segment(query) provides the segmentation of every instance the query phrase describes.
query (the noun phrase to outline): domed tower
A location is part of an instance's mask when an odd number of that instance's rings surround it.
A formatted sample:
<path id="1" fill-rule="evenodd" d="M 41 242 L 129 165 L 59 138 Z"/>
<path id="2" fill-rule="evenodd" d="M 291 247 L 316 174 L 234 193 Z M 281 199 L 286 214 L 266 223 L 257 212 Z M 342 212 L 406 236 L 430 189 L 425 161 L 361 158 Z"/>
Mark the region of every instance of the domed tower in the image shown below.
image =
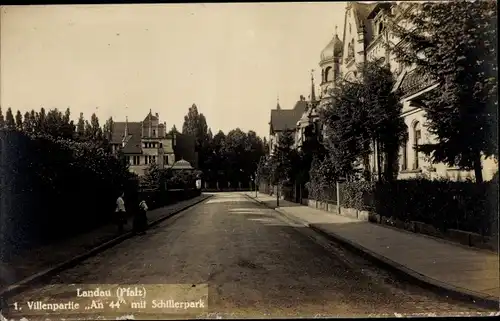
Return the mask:
<path id="1" fill-rule="evenodd" d="M 340 77 L 340 69 L 342 61 L 343 43 L 339 38 L 336 25 L 335 29 L 335 33 L 332 39 L 324 49 L 322 50 L 319 65 L 322 71 L 321 72 L 322 78 L 320 86 L 321 90 L 320 96 L 322 97 L 321 101 L 320 106 L 324 105 L 328 100 L 330 98 L 329 91 L 335 85 L 335 81 Z"/>

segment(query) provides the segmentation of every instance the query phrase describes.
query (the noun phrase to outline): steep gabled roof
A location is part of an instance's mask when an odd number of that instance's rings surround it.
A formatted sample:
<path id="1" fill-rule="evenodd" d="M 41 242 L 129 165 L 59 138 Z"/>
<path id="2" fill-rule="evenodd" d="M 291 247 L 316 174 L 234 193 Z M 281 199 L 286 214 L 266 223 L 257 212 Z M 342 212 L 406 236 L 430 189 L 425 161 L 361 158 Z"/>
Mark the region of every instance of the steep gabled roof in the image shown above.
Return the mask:
<path id="1" fill-rule="evenodd" d="M 300 99 L 295 105 L 294 109 L 281 109 L 279 110 L 275 109 L 271 110 L 271 120 L 270 124 L 272 127 L 273 131 L 282 131 L 287 129 L 292 130 L 296 128 L 297 121 L 299 120 L 303 113 L 307 108 L 307 101 Z"/>
<path id="2" fill-rule="evenodd" d="M 347 10 L 352 10 L 352 14 L 354 15 L 355 25 L 356 23 L 356 29 L 358 32 L 361 31 L 361 27 L 364 26 L 369 28 L 370 25 L 366 23 L 369 17 L 373 10 L 377 7 L 377 3 L 369 3 L 352 2 L 348 2 L 344 19 L 344 30 L 342 39 L 342 43 L 346 46 L 346 38 L 347 16 Z M 367 45 L 370 40 L 365 39 L 365 45 Z"/>
<path id="3" fill-rule="evenodd" d="M 358 30 L 360 30 L 359 28 L 363 25 L 364 25 L 371 12 L 376 8 L 378 4 L 376 3 L 367 3 L 353 2 L 352 5 L 356 23 Z"/>
<path id="4" fill-rule="evenodd" d="M 126 143 L 123 149 L 123 153 L 142 153 L 141 140 L 141 122 L 115 122 L 113 125 L 113 130 L 112 134 L 111 143 L 116 144 L 122 144 L 123 140 Z M 127 124 L 128 128 L 128 136 L 124 138 L 125 132 L 125 128 Z"/>
<path id="5" fill-rule="evenodd" d="M 136 122 L 130 123 L 129 121 L 128 126 L 128 132 L 131 137 L 128 140 L 123 150 L 124 153 L 131 153 L 138 154 L 142 153 L 141 138 L 141 124 L 140 122 Z"/>

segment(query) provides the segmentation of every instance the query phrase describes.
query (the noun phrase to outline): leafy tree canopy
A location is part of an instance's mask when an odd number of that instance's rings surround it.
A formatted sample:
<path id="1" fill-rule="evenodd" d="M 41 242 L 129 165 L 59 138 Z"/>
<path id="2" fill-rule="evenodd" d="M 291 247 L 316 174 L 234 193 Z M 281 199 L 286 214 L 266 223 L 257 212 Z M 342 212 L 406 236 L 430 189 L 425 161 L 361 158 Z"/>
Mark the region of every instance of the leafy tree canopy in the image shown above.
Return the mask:
<path id="1" fill-rule="evenodd" d="M 410 10 L 402 16 L 408 22 L 407 26 L 396 21 L 390 27 L 401 43 L 390 45 L 398 61 L 406 66 L 415 66 L 418 73 L 435 81 L 438 87 L 421 100 L 426 114 L 429 132 L 437 137 L 437 143 L 424 146 L 421 150 L 431 156 L 435 163 L 441 162 L 469 170 L 474 168 L 477 182 L 482 181 L 480 154 L 488 157 L 498 154 L 497 114 L 498 110 L 497 91 L 497 41 L 496 37 L 497 17 L 497 2 L 492 0 L 476 1 L 428 2 L 413 6 L 415 10 Z"/>

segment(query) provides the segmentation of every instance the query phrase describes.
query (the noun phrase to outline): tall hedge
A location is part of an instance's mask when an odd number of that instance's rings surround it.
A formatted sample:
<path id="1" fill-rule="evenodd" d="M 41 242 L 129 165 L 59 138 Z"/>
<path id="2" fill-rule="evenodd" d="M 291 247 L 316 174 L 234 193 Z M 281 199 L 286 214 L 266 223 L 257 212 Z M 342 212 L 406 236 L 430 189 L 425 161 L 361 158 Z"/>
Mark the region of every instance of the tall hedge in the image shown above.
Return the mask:
<path id="1" fill-rule="evenodd" d="M 133 174 L 129 172 L 127 166 L 117 158 L 107 153 L 100 147 L 90 142 L 79 142 L 67 139 L 59 139 L 49 136 L 29 136 L 21 132 L 0 130 L 2 145 L 2 177 L 0 213 L 2 235 L 0 236 L 3 246 L 3 258 L 18 249 L 54 240 L 85 231 L 108 222 L 113 212 L 119 191 L 125 191 L 127 198 L 132 197 L 137 189 L 137 182 Z"/>

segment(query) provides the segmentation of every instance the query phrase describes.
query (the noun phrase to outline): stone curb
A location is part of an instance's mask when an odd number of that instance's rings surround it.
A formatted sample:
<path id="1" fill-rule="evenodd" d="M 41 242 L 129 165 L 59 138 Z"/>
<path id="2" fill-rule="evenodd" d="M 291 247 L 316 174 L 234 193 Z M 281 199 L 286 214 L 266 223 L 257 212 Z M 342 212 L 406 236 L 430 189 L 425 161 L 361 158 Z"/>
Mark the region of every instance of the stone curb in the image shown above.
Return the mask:
<path id="1" fill-rule="evenodd" d="M 17 294 L 25 290 L 27 286 L 41 279 L 58 273 L 74 266 L 90 257 L 94 256 L 97 254 L 134 236 L 133 232 L 129 231 L 90 250 L 85 253 L 74 257 L 54 267 L 46 269 L 30 276 L 5 288 L 0 291 L 0 297 L 3 301 L 5 297 Z M 195 202 L 174 210 L 174 211 L 149 223 L 148 226 L 152 227 L 173 216 L 212 197 L 212 195 L 206 195 Z"/>
<path id="2" fill-rule="evenodd" d="M 245 194 L 246 196 L 259 203 L 278 212 L 291 220 L 310 228 L 316 232 L 332 240 L 341 244 L 360 255 L 368 259 L 374 263 L 394 273 L 399 277 L 417 284 L 424 288 L 432 290 L 438 293 L 458 300 L 471 302 L 486 308 L 500 310 L 500 299 L 493 296 L 489 296 L 462 288 L 457 287 L 423 275 L 405 266 L 393 261 L 388 258 L 373 252 L 354 242 L 331 232 L 327 232 L 314 224 L 309 223 L 285 212 L 278 208 L 274 208 L 255 198 L 249 195 Z"/>

